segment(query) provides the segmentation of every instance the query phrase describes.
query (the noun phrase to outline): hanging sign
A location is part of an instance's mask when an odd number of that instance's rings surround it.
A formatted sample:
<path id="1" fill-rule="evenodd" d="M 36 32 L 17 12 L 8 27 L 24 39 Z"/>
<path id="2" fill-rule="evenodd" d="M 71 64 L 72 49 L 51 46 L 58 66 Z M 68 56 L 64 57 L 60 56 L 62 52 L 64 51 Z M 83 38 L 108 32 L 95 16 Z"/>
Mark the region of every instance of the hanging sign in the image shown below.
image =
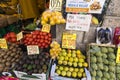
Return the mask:
<path id="1" fill-rule="evenodd" d="M 116 63 L 120 63 L 120 46 L 118 46 L 117 55 L 116 59 Z"/>
<path id="2" fill-rule="evenodd" d="M 52 27 L 48 24 L 46 24 L 42 26 L 42 32 L 46 32 L 49 33 L 51 28 Z"/>
<path id="3" fill-rule="evenodd" d="M 50 0 L 50 2 L 49 9 L 55 11 L 61 11 L 62 5 L 62 0 Z"/>
<path id="4" fill-rule="evenodd" d="M 87 15 L 77 14 L 67 14 L 67 18 L 66 27 L 67 30 L 76 30 L 85 31 L 89 31 L 89 29 L 92 17 L 91 15 Z"/>
<path id="5" fill-rule="evenodd" d="M 6 39 L 2 38 L 0 40 L 0 48 L 8 49 L 6 48 L 8 48 L 7 44 Z"/>
<path id="6" fill-rule="evenodd" d="M 35 45 L 29 45 L 31 46 L 27 46 L 28 55 L 39 54 L 39 47 Z"/>
<path id="7" fill-rule="evenodd" d="M 96 13 L 100 14 L 102 11 L 105 1 L 106 0 L 66 0 L 66 12 L 77 12 L 90 13 Z"/>
<path id="8" fill-rule="evenodd" d="M 76 47 L 76 34 L 74 33 L 75 34 L 71 33 L 63 33 L 62 42 L 62 48 L 73 49 L 77 48 Z"/>
<path id="9" fill-rule="evenodd" d="M 23 33 L 21 32 L 17 34 L 17 41 L 21 40 L 23 37 Z"/>

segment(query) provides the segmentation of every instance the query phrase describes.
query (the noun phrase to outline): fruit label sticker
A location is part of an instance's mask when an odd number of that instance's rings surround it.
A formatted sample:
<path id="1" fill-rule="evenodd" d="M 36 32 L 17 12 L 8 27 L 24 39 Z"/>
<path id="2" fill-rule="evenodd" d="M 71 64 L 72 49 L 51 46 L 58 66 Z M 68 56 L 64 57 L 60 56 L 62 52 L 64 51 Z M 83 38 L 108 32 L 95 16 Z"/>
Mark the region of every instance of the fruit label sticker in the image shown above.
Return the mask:
<path id="1" fill-rule="evenodd" d="M 62 0 L 50 0 L 50 2 L 49 9 L 55 11 L 61 11 L 62 5 Z"/>
<path id="2" fill-rule="evenodd" d="M 116 63 L 120 63 L 120 46 L 118 46 L 117 55 L 116 59 Z"/>
<path id="3" fill-rule="evenodd" d="M 21 32 L 17 34 L 17 41 L 21 40 L 23 37 L 23 33 Z"/>
<path id="4" fill-rule="evenodd" d="M 73 49 L 77 48 L 76 47 L 76 34 L 74 33 L 75 34 L 69 33 L 63 33 L 62 42 L 62 48 Z"/>
<path id="5" fill-rule="evenodd" d="M 52 27 L 48 24 L 46 24 L 42 26 L 42 32 L 46 32 L 49 33 L 51 28 Z"/>
<path id="6" fill-rule="evenodd" d="M 67 30 L 76 30 L 85 31 L 89 31 L 89 29 L 92 17 L 91 15 L 87 15 L 77 14 L 67 14 L 67 18 L 66 27 Z"/>
<path id="7" fill-rule="evenodd" d="M 0 48 L 8 49 L 6 48 L 8 48 L 7 44 L 6 39 L 1 38 L 0 41 Z"/>
<path id="8" fill-rule="evenodd" d="M 28 55 L 39 54 L 39 47 L 35 45 L 29 45 L 31 46 L 27 46 Z"/>
<path id="9" fill-rule="evenodd" d="M 106 0 L 66 0 L 66 12 L 76 12 L 89 13 L 95 13 L 100 14 L 102 11 L 105 1 Z"/>

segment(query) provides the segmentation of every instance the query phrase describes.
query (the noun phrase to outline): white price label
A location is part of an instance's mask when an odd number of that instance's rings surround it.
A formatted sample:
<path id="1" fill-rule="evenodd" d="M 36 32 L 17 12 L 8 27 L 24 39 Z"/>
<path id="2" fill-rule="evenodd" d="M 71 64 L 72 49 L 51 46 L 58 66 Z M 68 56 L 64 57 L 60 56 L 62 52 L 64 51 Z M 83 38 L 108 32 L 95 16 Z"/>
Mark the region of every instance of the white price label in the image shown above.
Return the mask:
<path id="1" fill-rule="evenodd" d="M 35 45 L 29 45 L 31 46 L 27 46 L 28 55 L 39 54 L 39 47 Z"/>

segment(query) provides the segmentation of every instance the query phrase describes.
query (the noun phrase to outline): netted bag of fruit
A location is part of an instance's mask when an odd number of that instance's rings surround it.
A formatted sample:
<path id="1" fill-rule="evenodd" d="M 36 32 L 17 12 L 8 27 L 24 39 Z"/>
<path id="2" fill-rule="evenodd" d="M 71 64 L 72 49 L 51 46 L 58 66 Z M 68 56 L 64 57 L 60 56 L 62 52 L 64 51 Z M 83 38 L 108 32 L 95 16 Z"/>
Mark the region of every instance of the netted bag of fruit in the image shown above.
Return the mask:
<path id="1" fill-rule="evenodd" d="M 21 59 L 22 53 L 23 53 L 21 48 L 17 45 L 13 43 L 8 43 L 8 49 L 0 49 L 0 55 L 1 53 L 0 58 L 0 72 L 5 71 L 9 71 L 9 69 L 11 69 L 18 61 L 19 63 L 20 57 Z"/>
<path id="2" fill-rule="evenodd" d="M 57 11 L 52 11 L 46 10 L 48 11 L 43 12 L 41 19 L 41 24 L 43 25 L 48 24 L 52 25 L 59 24 L 64 24 L 66 22 L 62 15 L 62 13 Z"/>

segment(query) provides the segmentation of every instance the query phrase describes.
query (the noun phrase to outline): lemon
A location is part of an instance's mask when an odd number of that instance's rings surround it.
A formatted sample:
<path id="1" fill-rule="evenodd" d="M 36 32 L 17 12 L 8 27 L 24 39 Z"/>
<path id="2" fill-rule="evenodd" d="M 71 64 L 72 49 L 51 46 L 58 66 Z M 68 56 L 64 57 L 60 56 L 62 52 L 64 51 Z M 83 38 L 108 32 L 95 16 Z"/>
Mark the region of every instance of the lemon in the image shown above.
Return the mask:
<path id="1" fill-rule="evenodd" d="M 62 71 L 61 75 L 64 76 L 66 76 L 66 71 Z"/>
<path id="2" fill-rule="evenodd" d="M 84 62 L 84 59 L 80 58 L 79 61 L 80 63 Z"/>
<path id="3" fill-rule="evenodd" d="M 58 70 L 55 72 L 59 75 L 62 73 L 60 72 L 62 71 Z"/>
<path id="4" fill-rule="evenodd" d="M 76 72 L 72 72 L 72 77 L 76 78 L 77 77 L 77 73 Z"/>
<path id="5" fill-rule="evenodd" d="M 81 72 L 77 72 L 79 73 L 77 74 L 80 79 L 82 77 L 82 73 Z"/>

